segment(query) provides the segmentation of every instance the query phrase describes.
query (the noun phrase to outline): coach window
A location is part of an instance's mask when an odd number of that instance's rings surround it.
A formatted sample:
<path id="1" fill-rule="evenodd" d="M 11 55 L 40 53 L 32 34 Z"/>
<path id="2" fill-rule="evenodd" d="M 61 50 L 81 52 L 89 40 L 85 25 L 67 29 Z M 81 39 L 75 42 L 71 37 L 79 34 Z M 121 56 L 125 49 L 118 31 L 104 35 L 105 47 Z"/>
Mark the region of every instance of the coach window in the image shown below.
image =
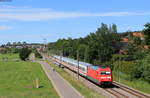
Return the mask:
<path id="1" fill-rule="evenodd" d="M 85 68 L 82 68 L 83 71 L 85 71 Z"/>
<path id="2" fill-rule="evenodd" d="M 106 72 L 104 71 L 105 72 L 101 72 L 101 75 L 106 75 Z"/>

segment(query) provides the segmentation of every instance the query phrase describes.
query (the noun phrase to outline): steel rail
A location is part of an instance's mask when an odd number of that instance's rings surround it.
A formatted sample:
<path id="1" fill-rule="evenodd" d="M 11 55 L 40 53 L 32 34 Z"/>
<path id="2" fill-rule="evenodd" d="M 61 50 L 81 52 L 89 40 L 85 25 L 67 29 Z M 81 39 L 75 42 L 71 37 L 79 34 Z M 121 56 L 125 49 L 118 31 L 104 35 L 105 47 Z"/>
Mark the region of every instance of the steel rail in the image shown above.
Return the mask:
<path id="1" fill-rule="evenodd" d="M 119 84 L 115 82 L 112 83 L 117 86 L 121 89 L 131 94 L 140 98 L 150 98 L 150 96 L 148 96 L 142 93 L 130 88 L 123 85 Z"/>

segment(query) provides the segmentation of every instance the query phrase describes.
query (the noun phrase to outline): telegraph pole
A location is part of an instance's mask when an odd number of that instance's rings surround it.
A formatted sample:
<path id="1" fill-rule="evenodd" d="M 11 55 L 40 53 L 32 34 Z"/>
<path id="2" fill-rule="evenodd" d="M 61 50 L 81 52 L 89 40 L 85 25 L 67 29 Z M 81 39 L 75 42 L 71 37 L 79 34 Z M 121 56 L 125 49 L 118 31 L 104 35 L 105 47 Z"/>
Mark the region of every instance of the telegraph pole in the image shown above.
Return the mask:
<path id="1" fill-rule="evenodd" d="M 46 50 L 46 43 L 47 39 L 45 37 L 43 40 L 43 50 Z"/>
<path id="2" fill-rule="evenodd" d="M 62 63 L 62 57 L 63 55 L 61 49 L 60 51 L 60 60 Z M 60 67 L 62 67 L 62 64 L 60 64 Z"/>
<path id="3" fill-rule="evenodd" d="M 119 66 L 118 70 L 119 68 L 118 73 L 118 79 L 120 84 L 120 77 L 121 65 L 121 57 L 119 55 L 119 60 L 120 64 L 119 62 Z M 122 54 L 120 53 L 119 53 L 120 55 Z"/>
<path id="4" fill-rule="evenodd" d="M 45 55 L 46 43 L 46 39 L 44 37 L 43 41 L 42 50 L 44 57 L 43 55 L 43 60 L 46 60 Z"/>
<path id="5" fill-rule="evenodd" d="M 77 49 L 77 70 L 78 80 L 79 78 L 79 51 Z"/>

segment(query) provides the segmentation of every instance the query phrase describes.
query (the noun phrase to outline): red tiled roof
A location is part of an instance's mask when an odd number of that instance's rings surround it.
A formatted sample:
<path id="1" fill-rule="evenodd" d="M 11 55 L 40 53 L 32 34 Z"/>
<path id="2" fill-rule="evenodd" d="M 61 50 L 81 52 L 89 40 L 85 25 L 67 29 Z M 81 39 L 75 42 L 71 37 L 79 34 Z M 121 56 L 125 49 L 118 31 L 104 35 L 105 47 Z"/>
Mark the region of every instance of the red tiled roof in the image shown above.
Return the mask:
<path id="1" fill-rule="evenodd" d="M 144 35 L 140 32 L 133 32 L 132 35 L 138 37 L 143 37 Z"/>
<path id="2" fill-rule="evenodd" d="M 130 40 L 127 38 L 122 38 L 122 42 L 128 42 Z"/>

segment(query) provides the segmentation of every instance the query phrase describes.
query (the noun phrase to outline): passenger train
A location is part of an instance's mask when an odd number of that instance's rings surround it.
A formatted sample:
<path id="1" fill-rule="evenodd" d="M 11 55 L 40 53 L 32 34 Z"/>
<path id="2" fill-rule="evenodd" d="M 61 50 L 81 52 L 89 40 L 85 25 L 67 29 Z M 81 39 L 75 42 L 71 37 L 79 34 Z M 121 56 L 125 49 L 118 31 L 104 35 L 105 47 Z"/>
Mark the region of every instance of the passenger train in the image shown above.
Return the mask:
<path id="1" fill-rule="evenodd" d="M 70 58 L 59 56 L 52 56 L 56 59 L 54 60 L 58 62 L 56 63 L 60 63 L 63 64 L 64 67 L 67 67 L 72 70 L 76 72 L 79 72 L 79 74 L 92 81 L 93 82 L 94 82 L 99 85 L 111 85 L 113 80 L 112 76 L 112 72 L 110 67 L 102 65 L 98 66 L 95 66 L 91 64 L 84 62 L 79 61 L 79 62 L 76 60 Z M 78 69 L 79 67 L 79 71 Z"/>

